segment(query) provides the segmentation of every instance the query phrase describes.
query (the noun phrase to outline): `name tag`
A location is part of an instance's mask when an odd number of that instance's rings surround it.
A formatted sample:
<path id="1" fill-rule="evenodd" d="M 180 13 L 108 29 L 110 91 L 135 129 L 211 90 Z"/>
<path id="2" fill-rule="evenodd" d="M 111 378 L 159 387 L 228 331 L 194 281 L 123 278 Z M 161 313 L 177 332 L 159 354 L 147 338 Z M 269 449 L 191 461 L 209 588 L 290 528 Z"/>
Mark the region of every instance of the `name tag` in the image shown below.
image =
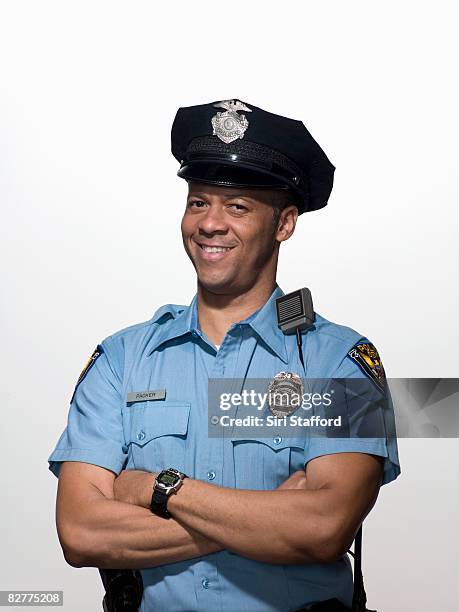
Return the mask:
<path id="1" fill-rule="evenodd" d="M 138 402 L 150 401 L 157 400 L 161 400 L 165 399 L 166 395 L 166 389 L 157 389 L 159 390 L 144 391 L 136 392 L 132 392 L 127 394 L 127 400 L 126 400 L 128 404 Z"/>

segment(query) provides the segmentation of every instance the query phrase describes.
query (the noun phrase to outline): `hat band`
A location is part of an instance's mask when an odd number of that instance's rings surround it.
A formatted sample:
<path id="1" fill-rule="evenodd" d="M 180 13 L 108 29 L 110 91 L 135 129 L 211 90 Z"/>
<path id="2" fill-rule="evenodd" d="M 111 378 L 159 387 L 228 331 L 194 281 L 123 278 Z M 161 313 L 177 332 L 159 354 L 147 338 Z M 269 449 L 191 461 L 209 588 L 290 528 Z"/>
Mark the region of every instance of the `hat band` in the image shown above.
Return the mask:
<path id="1" fill-rule="evenodd" d="M 182 164 L 188 161 L 221 161 L 232 164 L 250 164 L 251 167 L 273 173 L 287 180 L 291 186 L 296 187 L 305 182 L 304 175 L 295 162 L 276 150 L 248 140 L 238 140 L 227 144 L 214 137 L 207 136 L 194 138 L 188 145 Z"/>

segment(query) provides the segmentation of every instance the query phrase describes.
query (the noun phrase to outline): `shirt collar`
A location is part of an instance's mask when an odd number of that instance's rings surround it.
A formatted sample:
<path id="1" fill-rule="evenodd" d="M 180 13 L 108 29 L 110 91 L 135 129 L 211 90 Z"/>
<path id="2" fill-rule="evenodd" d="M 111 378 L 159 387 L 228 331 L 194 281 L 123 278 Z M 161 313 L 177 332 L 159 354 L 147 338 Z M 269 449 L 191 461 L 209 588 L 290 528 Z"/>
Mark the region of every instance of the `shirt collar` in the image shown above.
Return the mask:
<path id="1" fill-rule="evenodd" d="M 277 323 L 277 317 L 275 300 L 285 294 L 277 283 L 275 288 L 267 302 L 257 311 L 240 323 L 248 323 L 257 334 L 271 349 L 281 359 L 288 364 L 288 359 L 284 334 L 279 327 Z"/>
<path id="2" fill-rule="evenodd" d="M 148 355 L 165 342 L 199 330 L 199 323 L 197 309 L 197 293 L 188 306 L 180 306 L 173 304 L 168 304 L 160 308 L 153 317 L 152 323 L 156 323 L 168 313 L 172 319 L 167 324 L 159 326 L 148 348 Z M 285 336 L 278 326 L 275 303 L 275 299 L 285 294 L 277 284 L 270 297 L 264 305 L 238 324 L 249 324 L 256 333 L 284 362 L 288 363 L 285 341 Z"/>
<path id="3" fill-rule="evenodd" d="M 175 338 L 177 338 L 198 329 L 197 318 L 197 293 L 193 298 L 189 306 L 180 306 L 173 304 L 167 304 L 161 307 L 154 315 L 151 321 L 153 323 L 159 323 L 162 318 L 168 315 L 170 320 L 158 326 L 157 330 L 148 346 L 147 352 L 148 356 L 157 348 L 164 343 Z"/>

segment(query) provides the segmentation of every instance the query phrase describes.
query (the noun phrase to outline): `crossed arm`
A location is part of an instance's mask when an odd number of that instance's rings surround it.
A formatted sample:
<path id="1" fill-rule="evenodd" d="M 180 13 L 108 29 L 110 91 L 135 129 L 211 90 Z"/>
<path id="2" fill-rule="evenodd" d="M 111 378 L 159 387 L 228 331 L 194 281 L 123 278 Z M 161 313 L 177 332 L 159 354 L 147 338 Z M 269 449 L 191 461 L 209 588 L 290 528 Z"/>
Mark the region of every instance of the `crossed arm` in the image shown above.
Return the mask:
<path id="1" fill-rule="evenodd" d="M 361 523 L 376 501 L 382 477 L 382 458 L 362 453 L 339 453 L 315 458 L 308 463 L 305 471 L 295 472 L 275 491 L 257 491 L 226 488 L 187 478 L 178 493 L 169 499 L 168 508 L 174 518 L 167 520 L 151 514 L 149 507 L 155 474 L 138 471 L 124 471 L 117 477 L 113 472 L 94 465 L 78 462 L 65 462 L 61 467 L 57 497 L 56 516 L 59 537 L 66 561 L 74 567 L 127 568 L 151 567 L 193 558 L 226 549 L 246 557 L 265 562 L 289 564 L 314 562 L 327 563 L 339 558 L 349 547 Z"/>

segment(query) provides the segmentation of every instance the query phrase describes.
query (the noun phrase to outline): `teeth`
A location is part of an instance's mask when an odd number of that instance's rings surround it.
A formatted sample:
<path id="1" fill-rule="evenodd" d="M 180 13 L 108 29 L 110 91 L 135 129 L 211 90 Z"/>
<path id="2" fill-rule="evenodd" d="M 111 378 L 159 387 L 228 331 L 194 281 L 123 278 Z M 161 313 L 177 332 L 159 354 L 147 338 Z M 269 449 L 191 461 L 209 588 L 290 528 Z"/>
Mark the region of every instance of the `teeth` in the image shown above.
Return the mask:
<path id="1" fill-rule="evenodd" d="M 222 247 L 210 247 L 203 245 L 201 245 L 201 247 L 204 251 L 212 253 L 213 252 L 225 252 L 230 250 L 230 248 Z"/>

